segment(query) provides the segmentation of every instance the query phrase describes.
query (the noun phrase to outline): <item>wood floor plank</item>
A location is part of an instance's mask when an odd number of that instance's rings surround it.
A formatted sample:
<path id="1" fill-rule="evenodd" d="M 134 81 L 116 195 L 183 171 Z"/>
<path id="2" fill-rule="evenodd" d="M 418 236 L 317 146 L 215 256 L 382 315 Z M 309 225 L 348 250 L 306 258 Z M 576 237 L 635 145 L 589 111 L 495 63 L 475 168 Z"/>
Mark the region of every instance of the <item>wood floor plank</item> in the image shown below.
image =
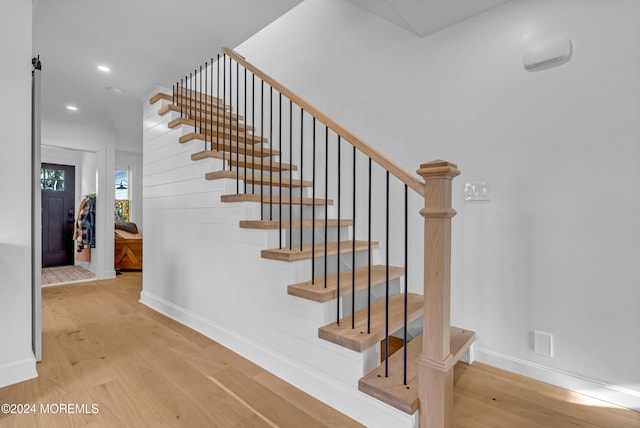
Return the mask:
<path id="1" fill-rule="evenodd" d="M 344 414 L 334 411 L 326 404 L 301 391 L 289 384 L 283 382 L 274 375 L 264 370 L 263 372 L 253 377 L 253 380 L 257 382 L 269 390 L 272 391 L 316 419 L 323 421 L 324 424 L 330 427 L 354 428 L 363 426 L 344 415 Z"/>
<path id="2" fill-rule="evenodd" d="M 221 385 L 238 399 L 242 401 L 261 417 L 276 427 L 295 427 L 318 428 L 325 428 L 327 425 L 311 416 L 311 415 L 293 406 L 286 400 L 267 388 L 231 368 L 230 369 L 220 372 L 210 377 L 213 383 Z"/>

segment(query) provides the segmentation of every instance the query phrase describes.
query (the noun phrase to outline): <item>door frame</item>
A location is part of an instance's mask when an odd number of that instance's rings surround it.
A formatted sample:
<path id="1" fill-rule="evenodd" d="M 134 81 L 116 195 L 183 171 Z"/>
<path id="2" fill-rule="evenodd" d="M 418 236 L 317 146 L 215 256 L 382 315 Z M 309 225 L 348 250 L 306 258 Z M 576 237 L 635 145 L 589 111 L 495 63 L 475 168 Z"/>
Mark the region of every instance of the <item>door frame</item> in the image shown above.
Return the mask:
<path id="1" fill-rule="evenodd" d="M 36 362 L 42 361 L 42 317 L 41 298 L 42 234 L 41 228 L 42 220 L 42 214 L 40 180 L 41 150 L 41 68 L 39 60 L 33 63 L 32 78 L 32 111 L 31 130 L 32 190 L 32 208 L 31 212 L 32 238 L 32 270 L 31 274 L 32 282 L 32 348 Z"/>

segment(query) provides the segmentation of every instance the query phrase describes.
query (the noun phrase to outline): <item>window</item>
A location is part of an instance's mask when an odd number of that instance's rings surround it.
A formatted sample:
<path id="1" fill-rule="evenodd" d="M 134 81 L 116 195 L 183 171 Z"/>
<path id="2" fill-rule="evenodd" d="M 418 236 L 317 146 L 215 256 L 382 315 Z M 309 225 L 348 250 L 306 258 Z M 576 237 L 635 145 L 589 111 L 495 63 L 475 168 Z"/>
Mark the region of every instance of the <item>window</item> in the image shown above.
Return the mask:
<path id="1" fill-rule="evenodd" d="M 41 168 L 41 190 L 64 191 L 64 183 L 65 177 L 64 170 L 55 169 Z"/>
<path id="2" fill-rule="evenodd" d="M 114 215 L 114 221 L 117 223 L 130 222 L 129 183 L 129 171 L 126 169 L 115 169 L 115 192 Z"/>
<path id="3" fill-rule="evenodd" d="M 125 169 L 115 169 L 115 200 L 129 200 L 129 171 Z"/>

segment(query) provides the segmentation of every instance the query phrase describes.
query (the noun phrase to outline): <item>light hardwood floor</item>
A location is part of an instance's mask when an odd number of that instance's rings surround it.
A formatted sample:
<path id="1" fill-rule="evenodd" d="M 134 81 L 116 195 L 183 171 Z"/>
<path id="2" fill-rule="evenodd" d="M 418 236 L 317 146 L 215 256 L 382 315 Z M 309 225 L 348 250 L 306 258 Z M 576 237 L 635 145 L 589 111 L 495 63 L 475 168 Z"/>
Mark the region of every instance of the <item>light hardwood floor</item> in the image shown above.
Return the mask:
<path id="1" fill-rule="evenodd" d="M 0 415 L 0 427 L 263 427 L 355 427 L 360 425 L 220 345 L 138 303 L 142 280 L 139 273 L 127 272 L 112 280 L 46 288 L 43 292 L 43 325 L 44 361 L 38 365 L 39 378 L 0 389 L 0 403 L 36 404 L 37 414 Z M 613 406 L 480 364 L 469 365 L 457 365 L 455 379 L 454 426 L 458 428 L 581 427 L 640 428 L 640 414 Z M 40 405 L 64 404 L 85 404 L 89 412 L 93 403 L 98 405 L 97 413 L 56 414 L 41 412 Z"/>

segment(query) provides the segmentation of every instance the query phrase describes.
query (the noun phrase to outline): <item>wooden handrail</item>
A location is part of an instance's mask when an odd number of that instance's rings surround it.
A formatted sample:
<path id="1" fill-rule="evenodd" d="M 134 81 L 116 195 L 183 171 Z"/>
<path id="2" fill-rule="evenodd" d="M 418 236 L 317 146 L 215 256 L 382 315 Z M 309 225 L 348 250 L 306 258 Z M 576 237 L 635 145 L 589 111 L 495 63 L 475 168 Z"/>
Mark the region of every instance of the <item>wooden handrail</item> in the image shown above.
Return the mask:
<path id="1" fill-rule="evenodd" d="M 403 169 L 369 145 L 337 123 L 291 91 L 256 67 L 246 61 L 244 57 L 231 49 L 223 48 L 223 52 L 230 57 L 284 95 L 344 139 L 366 155 L 401 181 L 420 195 L 424 197 L 424 183 L 416 177 Z"/>

